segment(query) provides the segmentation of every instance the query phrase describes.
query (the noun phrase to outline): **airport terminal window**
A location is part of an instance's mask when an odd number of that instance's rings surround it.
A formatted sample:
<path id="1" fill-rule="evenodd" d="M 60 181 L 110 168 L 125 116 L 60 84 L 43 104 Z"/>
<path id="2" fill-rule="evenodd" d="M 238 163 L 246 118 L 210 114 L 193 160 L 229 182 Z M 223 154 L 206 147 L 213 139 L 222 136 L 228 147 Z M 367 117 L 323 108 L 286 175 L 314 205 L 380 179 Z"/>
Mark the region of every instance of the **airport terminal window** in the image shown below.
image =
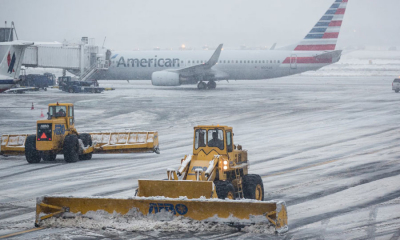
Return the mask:
<path id="1" fill-rule="evenodd" d="M 211 129 L 213 130 L 208 130 L 208 146 L 211 147 L 216 147 L 222 150 L 224 149 L 224 141 L 223 130 L 219 129 Z"/>
<path id="2" fill-rule="evenodd" d="M 195 135 L 195 149 L 198 149 L 200 147 L 205 147 L 206 145 L 206 130 L 201 129 L 197 129 L 199 130 L 196 130 Z"/>

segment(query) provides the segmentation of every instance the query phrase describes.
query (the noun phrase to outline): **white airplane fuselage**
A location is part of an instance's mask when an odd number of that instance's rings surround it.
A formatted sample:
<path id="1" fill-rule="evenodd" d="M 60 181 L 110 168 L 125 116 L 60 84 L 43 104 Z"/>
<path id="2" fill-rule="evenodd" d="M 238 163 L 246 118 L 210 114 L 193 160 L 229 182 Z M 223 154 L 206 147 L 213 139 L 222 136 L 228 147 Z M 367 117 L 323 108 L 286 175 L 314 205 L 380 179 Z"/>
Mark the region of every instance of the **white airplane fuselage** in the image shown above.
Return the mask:
<path id="1" fill-rule="evenodd" d="M 318 51 L 312 52 L 308 51 L 300 52 L 302 51 L 264 50 L 227 50 L 222 51 L 217 64 L 210 69 L 216 72 L 216 80 L 252 80 L 276 78 L 292 75 L 313 70 L 317 70 L 338 61 L 340 57 L 327 59 L 318 59 L 315 57 L 326 52 Z M 213 53 L 213 51 L 199 51 L 183 50 L 181 51 L 147 51 L 113 52 L 109 69 L 98 79 L 117 80 L 151 80 L 152 72 L 174 69 L 181 69 L 201 64 L 207 62 Z"/>

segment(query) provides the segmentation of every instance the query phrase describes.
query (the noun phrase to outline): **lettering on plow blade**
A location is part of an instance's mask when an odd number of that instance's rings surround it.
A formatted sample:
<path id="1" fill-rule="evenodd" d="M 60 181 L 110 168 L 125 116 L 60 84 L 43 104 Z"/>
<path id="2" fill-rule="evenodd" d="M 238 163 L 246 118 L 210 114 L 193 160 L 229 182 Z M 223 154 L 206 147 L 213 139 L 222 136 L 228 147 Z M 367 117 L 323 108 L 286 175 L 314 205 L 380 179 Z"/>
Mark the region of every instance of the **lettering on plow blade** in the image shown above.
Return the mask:
<path id="1" fill-rule="evenodd" d="M 185 215 L 188 211 L 188 209 L 186 205 L 181 204 L 177 204 L 174 206 L 173 204 L 163 203 L 150 203 L 149 206 L 149 214 L 154 213 L 162 212 L 161 211 L 163 208 L 165 211 L 172 212 L 175 216 L 178 212 L 179 215 Z"/>

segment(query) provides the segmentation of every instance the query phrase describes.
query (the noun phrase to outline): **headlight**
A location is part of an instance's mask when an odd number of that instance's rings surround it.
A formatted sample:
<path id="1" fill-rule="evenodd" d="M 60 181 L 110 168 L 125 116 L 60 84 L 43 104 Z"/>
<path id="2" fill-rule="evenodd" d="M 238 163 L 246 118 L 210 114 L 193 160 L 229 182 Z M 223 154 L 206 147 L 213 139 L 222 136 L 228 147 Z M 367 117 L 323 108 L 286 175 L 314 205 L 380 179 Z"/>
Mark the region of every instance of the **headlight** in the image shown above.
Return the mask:
<path id="1" fill-rule="evenodd" d="M 228 163 L 229 162 L 225 160 L 224 163 L 224 165 L 227 165 Z"/>
<path id="2" fill-rule="evenodd" d="M 225 166 L 223 168 L 224 170 L 228 170 L 226 169 L 229 167 Z"/>

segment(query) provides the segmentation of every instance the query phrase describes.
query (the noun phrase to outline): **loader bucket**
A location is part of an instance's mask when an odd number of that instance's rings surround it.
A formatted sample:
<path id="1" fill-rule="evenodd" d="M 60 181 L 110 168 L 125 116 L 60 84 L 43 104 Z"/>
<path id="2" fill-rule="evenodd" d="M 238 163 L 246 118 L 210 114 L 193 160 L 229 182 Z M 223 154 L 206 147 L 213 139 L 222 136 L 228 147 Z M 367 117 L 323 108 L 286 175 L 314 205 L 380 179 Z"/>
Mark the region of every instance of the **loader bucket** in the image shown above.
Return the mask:
<path id="1" fill-rule="evenodd" d="M 178 198 L 184 196 L 190 199 L 198 198 L 202 197 L 209 198 L 216 197 L 213 182 L 209 181 L 184 181 L 162 180 L 138 180 L 138 195 L 136 196 L 144 197 L 161 196 L 171 198 Z"/>
<path id="2" fill-rule="evenodd" d="M 232 200 L 210 199 L 165 198 L 159 197 L 135 197 L 127 199 L 97 198 L 52 197 L 46 196 L 37 199 L 35 226 L 39 227 L 42 220 L 52 217 L 62 217 L 66 212 L 69 217 L 71 214 L 87 214 L 90 210 L 94 212 L 100 210 L 105 211 L 111 214 L 116 213 L 123 215 L 133 211 L 139 212 L 145 216 L 153 215 L 157 217 L 160 214 L 165 216 L 165 212 L 169 212 L 171 216 L 180 216 L 200 221 L 222 223 L 240 227 L 253 224 L 259 224 L 274 225 L 277 232 L 283 232 L 288 230 L 287 221 L 287 215 L 285 203 L 281 201 Z"/>
<path id="3" fill-rule="evenodd" d="M 103 133 L 88 133 L 91 135 L 94 149 L 93 153 L 147 153 L 154 152 L 159 153 L 158 132 L 105 132 Z"/>
<path id="4" fill-rule="evenodd" d="M 25 153 L 25 142 L 28 135 L 29 134 L 22 134 L 18 135 L 2 135 L 1 142 L 1 146 L 0 155 L 24 155 Z"/>

